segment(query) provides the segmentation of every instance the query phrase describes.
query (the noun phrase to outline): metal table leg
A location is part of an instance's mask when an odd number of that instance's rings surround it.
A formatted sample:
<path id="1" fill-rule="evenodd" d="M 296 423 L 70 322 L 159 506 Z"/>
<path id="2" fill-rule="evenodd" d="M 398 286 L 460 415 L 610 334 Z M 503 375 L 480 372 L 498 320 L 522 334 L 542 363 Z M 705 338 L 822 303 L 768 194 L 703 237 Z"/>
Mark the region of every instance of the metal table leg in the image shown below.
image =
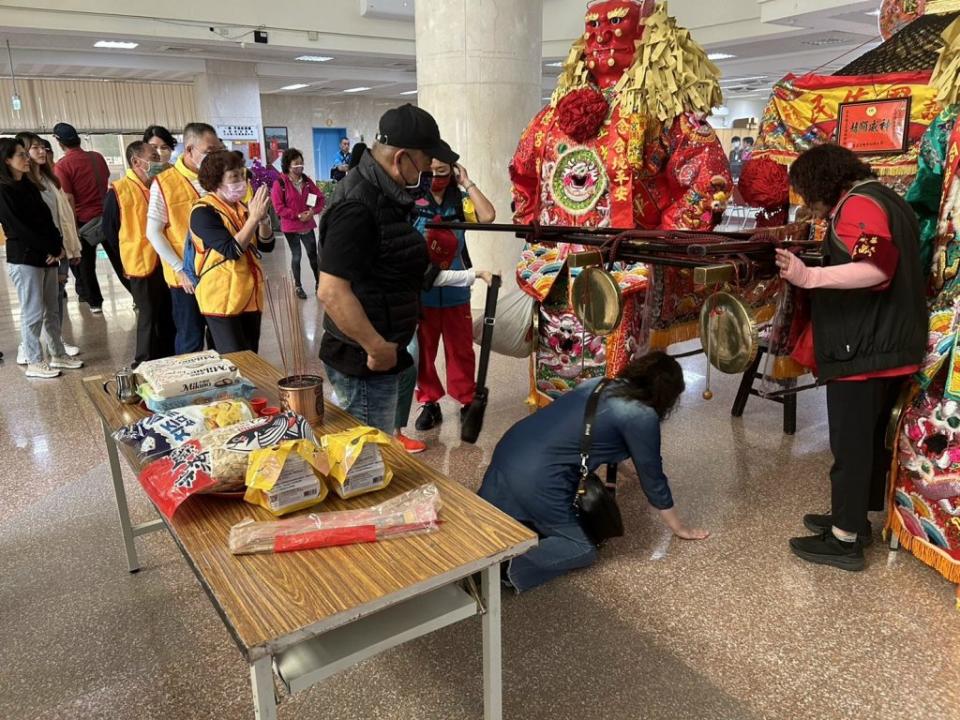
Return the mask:
<path id="1" fill-rule="evenodd" d="M 502 720 L 502 675 L 501 624 L 500 568 L 498 564 L 485 569 L 482 574 L 481 591 L 483 601 L 486 611 L 482 619 L 484 698 L 484 720 Z"/>
<path id="2" fill-rule="evenodd" d="M 106 422 L 100 419 L 107 451 L 123 541 L 127 557 L 129 572 L 134 573 L 139 571 L 140 567 L 135 545 L 135 536 L 134 529 L 131 523 L 120 464 L 115 440 L 112 436 Z"/>
<path id="3" fill-rule="evenodd" d="M 250 665 L 251 681 L 255 716 L 256 720 L 277 720 L 277 707 L 273 674 L 273 659 L 269 655 L 256 661 Z"/>

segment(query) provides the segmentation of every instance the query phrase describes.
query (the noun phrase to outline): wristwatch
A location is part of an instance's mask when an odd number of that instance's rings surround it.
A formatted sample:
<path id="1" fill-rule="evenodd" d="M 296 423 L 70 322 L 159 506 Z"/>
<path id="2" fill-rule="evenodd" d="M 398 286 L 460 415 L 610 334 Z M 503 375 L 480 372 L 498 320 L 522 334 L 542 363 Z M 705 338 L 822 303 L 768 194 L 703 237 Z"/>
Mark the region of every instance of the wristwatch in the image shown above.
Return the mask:
<path id="1" fill-rule="evenodd" d="M 465 185 L 463 189 L 467 192 L 474 187 L 476 187 L 476 183 L 475 182 L 471 180 L 468 185 Z"/>

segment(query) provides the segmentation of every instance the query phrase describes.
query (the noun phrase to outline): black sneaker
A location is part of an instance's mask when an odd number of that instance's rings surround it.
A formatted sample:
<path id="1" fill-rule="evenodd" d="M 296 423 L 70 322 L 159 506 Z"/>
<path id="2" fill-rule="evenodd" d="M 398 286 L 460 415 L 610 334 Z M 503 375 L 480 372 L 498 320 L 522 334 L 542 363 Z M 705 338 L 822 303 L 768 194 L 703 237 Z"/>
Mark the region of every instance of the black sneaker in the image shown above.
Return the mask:
<path id="1" fill-rule="evenodd" d="M 421 432 L 429 430 L 441 424 L 443 419 L 441 409 L 438 403 L 434 402 L 430 402 L 423 405 L 415 424 L 416 429 Z"/>
<path id="2" fill-rule="evenodd" d="M 792 552 L 799 557 L 809 562 L 826 565 L 849 571 L 860 571 L 864 569 L 865 563 L 862 546 L 859 542 L 843 542 L 836 538 L 833 533 L 828 531 L 819 535 L 791 538 L 789 542 Z"/>
<path id="3" fill-rule="evenodd" d="M 807 514 L 803 516 L 803 524 L 807 529 L 816 534 L 821 534 L 827 532 L 831 532 L 833 525 L 832 516 L 827 514 Z M 867 534 L 859 533 L 856 539 L 865 547 L 871 545 L 873 541 L 872 534 L 872 525 L 867 521 Z"/>
<path id="4" fill-rule="evenodd" d="M 295 293 L 298 298 L 302 300 L 307 298 L 307 296 L 305 292 L 302 287 L 298 286 L 295 289 Z"/>

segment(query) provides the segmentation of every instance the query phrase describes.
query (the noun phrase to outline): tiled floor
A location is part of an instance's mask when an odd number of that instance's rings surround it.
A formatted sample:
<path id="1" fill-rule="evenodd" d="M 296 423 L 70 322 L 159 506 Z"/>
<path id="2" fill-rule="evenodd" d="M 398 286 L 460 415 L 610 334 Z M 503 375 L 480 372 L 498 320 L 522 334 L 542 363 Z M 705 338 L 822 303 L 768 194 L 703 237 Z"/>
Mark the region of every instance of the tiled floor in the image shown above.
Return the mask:
<path id="1" fill-rule="evenodd" d="M 629 535 L 604 549 L 599 564 L 522 596 L 505 597 L 503 615 L 505 717 L 518 720 L 699 720 L 960 718 L 960 616 L 953 608 L 953 587 L 905 553 L 889 553 L 880 541 L 868 550 L 868 571 L 856 575 L 802 563 L 788 553 L 785 539 L 800 532 L 803 512 L 825 509 L 828 454 L 822 392 L 801 395 L 796 437 L 781 435 L 779 406 L 752 398 L 742 421 L 728 416 L 737 379 L 721 378 L 711 402 L 701 400 L 704 360 L 696 357 L 684 361 L 690 388 L 664 430 L 664 456 L 679 508 L 688 521 L 711 528 L 714 536 L 700 544 L 674 541 L 647 508 L 638 487 L 626 474 L 620 495 Z M 247 668 L 224 627 L 169 537 L 159 532 L 139 540 L 144 570 L 133 576 L 126 573 L 99 426 L 81 394 L 79 377 L 114 370 L 132 357 L 134 316 L 130 300 L 104 261 L 105 314 L 97 318 L 71 298 L 68 336 L 83 347 L 87 368 L 55 381 L 27 381 L 14 362 L 16 300 L 4 267 L 0 269 L 0 347 L 7 355 L 0 367 L 0 486 L 4 508 L 0 532 L 0 717 L 6 720 L 227 719 L 252 717 Z M 319 687 L 282 701 L 280 719 L 468 719 L 481 718 L 480 622 L 473 620 L 451 627 L 362 664 Z M 461 445 L 452 422 L 426 436 L 432 446 L 423 459 L 475 489 L 498 435 L 525 413 L 525 362 L 498 358 L 492 363 L 491 402 L 478 446 Z M 135 519 L 154 516 L 132 476 L 126 478 Z M 304 320 L 315 353 L 316 300 L 303 302 Z M 287 268 L 286 249 L 266 259 L 270 275 Z M 262 352 L 268 360 L 279 360 L 267 323 Z"/>

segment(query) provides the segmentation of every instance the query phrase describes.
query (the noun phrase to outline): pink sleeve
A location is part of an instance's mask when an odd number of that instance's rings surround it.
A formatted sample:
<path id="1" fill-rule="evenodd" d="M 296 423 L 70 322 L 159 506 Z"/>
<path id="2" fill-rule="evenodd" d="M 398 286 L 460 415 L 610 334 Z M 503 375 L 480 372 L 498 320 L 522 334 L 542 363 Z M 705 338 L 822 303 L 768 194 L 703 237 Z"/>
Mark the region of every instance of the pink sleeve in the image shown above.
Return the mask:
<path id="1" fill-rule="evenodd" d="M 275 181 L 271 191 L 272 202 L 277 213 L 280 218 L 288 220 L 297 220 L 296 213 L 286 205 L 285 191 L 279 179 Z"/>
<path id="2" fill-rule="evenodd" d="M 827 267 L 815 267 L 807 269 L 809 279 L 804 283 L 804 287 L 811 289 L 817 288 L 824 289 L 851 290 L 884 286 L 890 278 L 881 269 L 871 262 L 851 262 L 845 264 Z"/>

